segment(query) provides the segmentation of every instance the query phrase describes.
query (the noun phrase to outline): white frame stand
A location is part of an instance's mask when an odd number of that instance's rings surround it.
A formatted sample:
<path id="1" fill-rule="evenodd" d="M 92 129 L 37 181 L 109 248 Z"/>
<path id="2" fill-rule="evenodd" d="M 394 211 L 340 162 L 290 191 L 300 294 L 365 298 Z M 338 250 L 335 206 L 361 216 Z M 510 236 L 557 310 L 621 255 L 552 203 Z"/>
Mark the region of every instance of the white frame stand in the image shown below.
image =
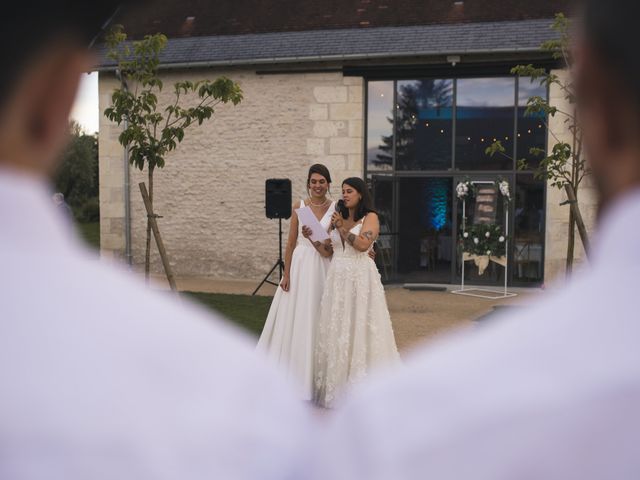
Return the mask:
<path id="1" fill-rule="evenodd" d="M 463 295 L 494 300 L 499 299 L 517 296 L 518 293 L 508 292 L 507 285 L 508 278 L 509 244 L 509 209 L 505 207 L 505 256 L 506 262 L 504 280 L 504 288 L 502 291 L 475 287 L 471 288 L 465 288 L 465 267 L 464 252 L 462 252 L 461 263 L 461 288 L 458 290 L 452 290 L 451 294 Z M 463 235 L 466 230 L 466 196 L 463 200 L 463 210 L 462 214 L 463 228 Z M 488 181 L 472 181 L 471 184 L 494 184 L 494 182 Z"/>

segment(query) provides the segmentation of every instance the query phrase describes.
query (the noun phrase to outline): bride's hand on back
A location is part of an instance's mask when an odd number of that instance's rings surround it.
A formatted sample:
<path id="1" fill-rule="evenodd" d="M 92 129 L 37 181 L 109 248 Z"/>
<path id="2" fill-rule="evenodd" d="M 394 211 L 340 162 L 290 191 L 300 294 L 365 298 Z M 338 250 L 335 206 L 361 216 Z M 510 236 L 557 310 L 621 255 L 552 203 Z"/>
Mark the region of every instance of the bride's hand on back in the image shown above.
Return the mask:
<path id="1" fill-rule="evenodd" d="M 370 248 L 368 252 L 369 257 L 373 260 L 375 261 L 376 257 L 376 253 L 374 248 Z"/>
<path id="2" fill-rule="evenodd" d="M 305 238 L 309 239 L 312 234 L 312 229 L 307 226 L 303 226 L 302 229 L 302 234 Z"/>

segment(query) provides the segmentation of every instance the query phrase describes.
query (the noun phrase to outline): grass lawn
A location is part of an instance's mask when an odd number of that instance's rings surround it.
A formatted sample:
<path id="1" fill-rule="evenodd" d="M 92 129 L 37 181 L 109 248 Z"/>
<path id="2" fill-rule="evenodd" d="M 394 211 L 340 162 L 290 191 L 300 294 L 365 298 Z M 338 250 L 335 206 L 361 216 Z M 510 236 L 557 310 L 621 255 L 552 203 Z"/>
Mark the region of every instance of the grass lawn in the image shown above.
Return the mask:
<path id="1" fill-rule="evenodd" d="M 91 223 L 77 223 L 77 228 L 80 235 L 89 245 L 98 250 L 100 249 L 100 226 L 99 222 L 93 222 Z"/>
<path id="2" fill-rule="evenodd" d="M 257 336 L 259 336 L 263 328 L 269 309 L 273 297 L 255 296 L 231 294 L 222 294 L 195 292 L 181 292 L 203 304 L 206 307 L 223 315 L 237 325 L 247 330 Z"/>

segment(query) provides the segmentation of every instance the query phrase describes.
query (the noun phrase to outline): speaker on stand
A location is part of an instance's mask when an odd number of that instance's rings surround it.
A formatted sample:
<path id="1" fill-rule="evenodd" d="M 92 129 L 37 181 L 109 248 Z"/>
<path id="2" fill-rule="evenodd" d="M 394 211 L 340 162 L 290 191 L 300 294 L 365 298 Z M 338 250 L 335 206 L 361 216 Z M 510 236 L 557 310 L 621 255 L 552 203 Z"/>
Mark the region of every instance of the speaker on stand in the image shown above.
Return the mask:
<path id="1" fill-rule="evenodd" d="M 268 279 L 276 269 L 280 269 L 278 283 L 282 277 L 284 268 L 284 262 L 282 252 L 282 218 L 287 219 L 291 217 L 292 195 L 291 183 L 290 179 L 267 179 L 265 183 L 265 203 L 266 217 L 270 219 L 278 219 L 279 223 L 279 252 L 278 259 L 251 295 L 255 295 L 265 282 L 275 286 L 280 284 Z"/>

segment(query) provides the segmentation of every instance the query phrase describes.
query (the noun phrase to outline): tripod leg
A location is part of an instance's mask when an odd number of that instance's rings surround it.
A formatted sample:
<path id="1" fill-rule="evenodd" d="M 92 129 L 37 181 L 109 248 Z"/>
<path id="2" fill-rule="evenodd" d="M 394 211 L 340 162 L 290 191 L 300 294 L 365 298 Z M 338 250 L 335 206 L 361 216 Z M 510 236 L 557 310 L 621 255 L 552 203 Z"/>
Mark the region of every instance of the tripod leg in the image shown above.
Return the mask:
<path id="1" fill-rule="evenodd" d="M 279 284 L 283 276 L 283 272 L 285 268 L 285 264 L 282 255 L 282 220 L 283 219 L 279 218 L 279 258 L 252 294 L 255 295 L 264 283 L 269 283 L 277 287 Z M 276 268 L 279 268 L 279 276 L 278 283 L 271 282 L 269 279 L 270 275 L 274 272 Z"/>
<path id="2" fill-rule="evenodd" d="M 270 276 L 275 270 L 279 265 L 282 269 L 282 266 L 280 262 L 276 262 L 261 282 L 255 290 L 253 291 L 252 296 L 255 295 L 265 282 L 266 283 L 271 283 L 269 284 L 278 285 L 274 283 L 269 281 Z"/>

